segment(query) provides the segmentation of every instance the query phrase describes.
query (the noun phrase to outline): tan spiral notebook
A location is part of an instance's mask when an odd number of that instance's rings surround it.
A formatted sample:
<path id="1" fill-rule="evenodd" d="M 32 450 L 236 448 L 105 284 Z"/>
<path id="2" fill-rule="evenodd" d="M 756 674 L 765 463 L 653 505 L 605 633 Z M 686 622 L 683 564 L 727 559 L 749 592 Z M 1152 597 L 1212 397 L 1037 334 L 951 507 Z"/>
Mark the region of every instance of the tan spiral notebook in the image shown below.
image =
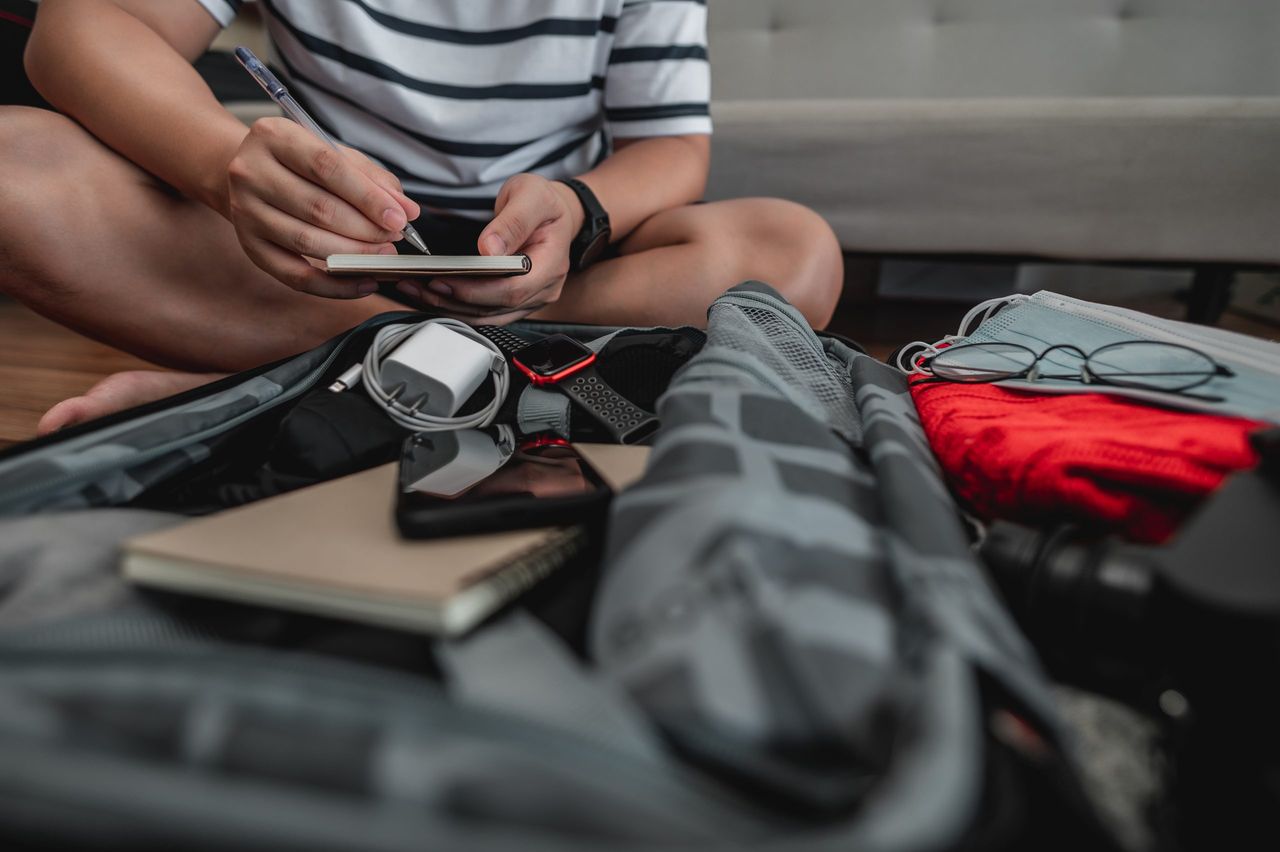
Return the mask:
<path id="1" fill-rule="evenodd" d="M 422 632 L 454 635 L 465 631 L 561 565 L 585 545 L 586 534 L 580 527 L 527 530 L 421 541 L 400 539 L 393 520 L 397 465 L 390 464 L 131 539 L 123 545 L 122 571 L 130 581 L 174 591 L 295 610 Z M 649 448 L 575 444 L 616 492 L 641 476 Z"/>

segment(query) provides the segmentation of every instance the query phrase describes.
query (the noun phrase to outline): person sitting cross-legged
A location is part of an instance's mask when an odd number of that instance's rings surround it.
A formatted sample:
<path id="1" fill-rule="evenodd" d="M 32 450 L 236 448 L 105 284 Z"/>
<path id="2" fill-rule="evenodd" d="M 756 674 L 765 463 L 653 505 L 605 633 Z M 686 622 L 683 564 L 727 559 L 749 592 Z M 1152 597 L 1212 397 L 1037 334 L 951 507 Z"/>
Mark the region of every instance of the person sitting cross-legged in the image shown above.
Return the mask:
<path id="1" fill-rule="evenodd" d="M 25 57 L 30 80 L 58 111 L 0 106 L 0 290 L 60 323 L 154 362 L 188 372 L 120 374 L 49 411 L 39 428 L 46 432 L 181 390 L 223 372 L 241 370 L 304 350 L 372 316 L 409 305 L 474 323 L 505 324 L 524 317 L 613 325 L 703 324 L 709 302 L 740 281 L 757 278 L 775 286 L 818 328 L 830 320 L 842 282 L 842 257 L 833 232 L 817 214 L 792 202 L 755 198 L 701 204 L 711 152 L 705 3 L 636 0 L 419 0 L 371 4 L 318 0 L 263 0 L 278 74 L 320 124 L 344 145 L 338 152 L 286 117 L 265 118 L 247 128 L 221 106 L 191 65 L 236 13 L 236 0 L 43 0 Z M 394 253 L 403 228 L 412 221 L 435 254 L 529 255 L 532 273 L 517 278 L 406 280 L 381 289 L 373 280 L 332 278 L 315 261 L 336 253 Z M 589 197 L 608 213 L 610 248 L 592 262 L 579 249 L 598 230 Z"/>

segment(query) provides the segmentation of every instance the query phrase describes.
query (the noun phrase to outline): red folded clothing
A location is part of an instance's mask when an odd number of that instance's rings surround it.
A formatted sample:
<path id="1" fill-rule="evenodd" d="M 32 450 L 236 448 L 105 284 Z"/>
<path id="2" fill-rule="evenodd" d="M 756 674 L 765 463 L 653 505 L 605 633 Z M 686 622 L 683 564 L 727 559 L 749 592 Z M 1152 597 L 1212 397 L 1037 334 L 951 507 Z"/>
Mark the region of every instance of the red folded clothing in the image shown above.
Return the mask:
<path id="1" fill-rule="evenodd" d="M 1249 433 L 1266 425 L 1250 420 L 1166 409 L 1103 394 L 1048 395 L 1006 389 L 992 385 L 915 382 L 910 387 L 927 436 L 955 492 L 980 516 L 1032 523 L 1079 522 L 1101 531 L 1120 533 L 1138 542 L 1157 543 L 1166 540 L 1204 497 L 1218 487 L 1228 474 L 1257 465 L 1257 456 L 1247 440 Z"/>

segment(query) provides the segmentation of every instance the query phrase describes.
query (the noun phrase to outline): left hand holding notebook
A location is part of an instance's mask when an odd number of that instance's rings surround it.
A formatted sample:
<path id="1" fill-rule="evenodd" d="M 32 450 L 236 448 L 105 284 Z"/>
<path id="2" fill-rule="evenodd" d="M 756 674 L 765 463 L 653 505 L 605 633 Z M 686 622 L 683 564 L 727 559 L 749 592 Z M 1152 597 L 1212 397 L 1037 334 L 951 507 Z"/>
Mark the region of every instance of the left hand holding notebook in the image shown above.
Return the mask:
<path id="1" fill-rule="evenodd" d="M 563 185 L 532 174 L 519 174 L 508 180 L 498 196 L 495 217 L 479 236 L 478 246 L 483 256 L 528 255 L 531 272 L 518 278 L 495 280 L 441 277 L 423 284 L 412 282 L 398 285 L 401 292 L 444 315 L 467 320 L 483 319 L 487 324 L 505 324 L 527 316 L 559 299 L 569 268 L 570 246 L 581 227 L 584 213 L 574 193 Z"/>

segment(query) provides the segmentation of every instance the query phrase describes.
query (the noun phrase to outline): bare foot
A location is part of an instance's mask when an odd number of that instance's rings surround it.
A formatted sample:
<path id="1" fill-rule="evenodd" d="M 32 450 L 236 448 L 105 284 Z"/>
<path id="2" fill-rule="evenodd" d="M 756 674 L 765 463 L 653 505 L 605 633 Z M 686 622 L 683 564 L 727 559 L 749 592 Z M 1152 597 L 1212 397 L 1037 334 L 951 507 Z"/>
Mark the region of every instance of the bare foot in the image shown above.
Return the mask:
<path id="1" fill-rule="evenodd" d="M 224 374 L 175 372 L 169 371 L 127 371 L 114 374 L 100 381 L 83 395 L 62 401 L 47 411 L 37 425 L 37 433 L 42 436 L 81 423 L 182 392 L 197 386 L 222 378 Z"/>

